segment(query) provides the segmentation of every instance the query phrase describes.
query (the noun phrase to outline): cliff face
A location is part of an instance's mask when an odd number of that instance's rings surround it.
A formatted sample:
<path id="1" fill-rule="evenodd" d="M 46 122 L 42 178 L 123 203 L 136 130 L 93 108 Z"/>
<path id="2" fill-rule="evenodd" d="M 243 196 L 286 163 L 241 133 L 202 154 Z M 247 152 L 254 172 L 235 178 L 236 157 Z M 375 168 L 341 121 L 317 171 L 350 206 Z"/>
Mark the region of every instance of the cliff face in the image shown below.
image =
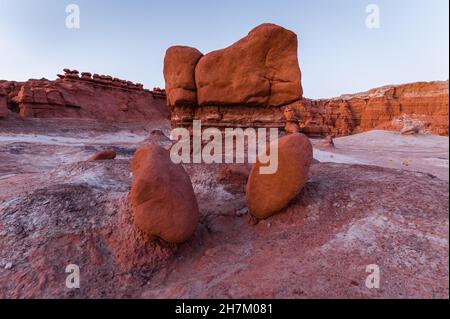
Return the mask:
<path id="1" fill-rule="evenodd" d="M 289 105 L 278 107 L 238 106 L 221 106 L 171 107 L 172 127 L 190 127 L 193 119 L 202 120 L 203 127 L 277 127 L 290 133 L 299 131 L 308 135 L 317 137 L 330 135 L 337 136 L 345 136 L 375 129 L 399 131 L 405 126 L 413 125 L 418 127 L 422 132 L 448 136 L 449 132 L 449 102 L 448 98 L 449 84 L 447 80 L 436 82 L 420 82 L 395 86 L 387 86 L 371 90 L 367 92 L 350 95 L 344 95 L 337 98 L 316 100 L 304 98 Z"/>
<path id="2" fill-rule="evenodd" d="M 83 118 L 107 121 L 119 121 L 142 120 L 159 118 L 164 119 L 168 117 L 165 92 L 157 89 L 153 91 L 144 89 L 142 85 L 106 76 L 95 75 L 91 77 L 90 73 L 83 73 L 80 78 L 77 71 L 65 70 L 65 75 L 58 75 L 59 79 L 52 81 L 44 79 L 22 82 L 0 81 L 0 118 L 11 117 L 34 118 Z"/>
<path id="3" fill-rule="evenodd" d="M 290 106 L 297 118 L 301 131 L 313 136 L 333 135 L 342 136 L 375 129 L 399 130 L 405 125 L 416 125 L 421 129 L 430 133 L 441 135 L 449 135 L 449 102 L 448 98 L 449 86 L 449 81 L 439 81 L 435 82 L 419 82 L 395 86 L 387 86 L 370 90 L 371 91 L 350 95 L 344 95 L 338 98 L 318 100 L 305 99 Z"/>

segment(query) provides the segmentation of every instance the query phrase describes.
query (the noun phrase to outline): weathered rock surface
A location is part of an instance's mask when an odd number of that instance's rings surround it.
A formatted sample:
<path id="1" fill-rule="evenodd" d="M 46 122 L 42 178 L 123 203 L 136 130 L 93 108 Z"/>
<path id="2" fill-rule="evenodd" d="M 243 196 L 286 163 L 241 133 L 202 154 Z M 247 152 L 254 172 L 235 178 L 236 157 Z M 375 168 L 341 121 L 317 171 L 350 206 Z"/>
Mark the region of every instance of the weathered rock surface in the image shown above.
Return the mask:
<path id="1" fill-rule="evenodd" d="M 440 135 L 448 135 L 449 121 L 449 106 L 448 101 L 449 81 L 438 81 L 436 82 L 419 82 L 395 86 L 387 86 L 375 89 L 362 93 L 350 95 L 344 95 L 338 98 L 326 100 L 314 100 L 304 99 L 300 102 L 294 103 L 291 107 L 295 110 L 302 133 L 312 136 L 322 136 L 330 134 L 337 136 L 343 136 L 375 129 L 380 129 L 400 131 L 405 126 L 415 125 L 420 127 L 420 131 Z"/>
<path id="2" fill-rule="evenodd" d="M 194 239 L 181 246 L 149 241 L 133 228 L 133 219 L 128 200 L 130 184 L 129 161 L 118 160 L 102 162 L 83 162 L 61 167 L 47 174 L 19 175 L 0 180 L 0 250 L 0 298 L 326 298 L 449 298 L 448 237 L 448 183 L 424 174 L 367 166 L 336 164 L 313 164 L 304 193 L 287 208 L 285 212 L 253 226 L 235 213 L 246 207 L 245 192 L 246 174 L 236 173 L 236 178 L 216 179 L 229 165 L 192 165 L 187 168 L 200 204 L 200 224 Z M 365 282 L 367 277 L 366 266 L 377 263 L 382 273 L 380 289 L 366 289 Z M 81 274 L 81 289 L 67 289 L 65 268 L 69 264 L 78 264 Z M 21 184 L 16 188 L 11 188 L 11 184 Z"/>
<path id="3" fill-rule="evenodd" d="M 175 91 L 173 98 L 168 100 L 171 114 L 172 126 L 190 128 L 193 120 L 201 120 L 205 127 L 280 127 L 288 133 L 303 133 L 309 136 L 344 136 L 375 129 L 400 131 L 404 126 L 417 125 L 422 132 L 448 136 L 449 126 L 448 81 L 422 82 L 387 86 L 360 93 L 329 99 L 313 100 L 302 97 L 301 73 L 298 64 L 296 35 L 290 31 L 272 24 L 264 24 L 251 31 L 249 35 L 227 48 L 209 53 L 197 60 L 201 53 L 191 48 L 168 50 L 166 65 L 172 75 L 179 74 L 178 78 L 174 76 L 166 76 L 166 87 L 171 88 L 181 86 L 185 89 Z M 184 78 L 183 86 L 176 83 Z M 183 61 L 177 65 L 170 61 Z M 196 92 L 197 103 L 193 103 Z M 195 76 L 190 74 L 195 68 Z M 191 81 L 195 77 L 195 87 Z"/>
<path id="4" fill-rule="evenodd" d="M 165 102 L 165 92 L 161 90 L 157 91 L 151 91 L 144 89 L 142 84 L 136 84 L 131 82 L 113 78 L 111 76 L 97 75 L 90 77 L 90 73 L 83 72 L 81 78 L 76 71 L 66 70 L 65 75 L 58 75 L 59 79 L 52 81 L 46 79 L 30 80 L 26 82 L 0 81 L 0 117 L 45 118 L 78 118 L 93 119 L 110 122 L 143 121 L 168 118 L 169 114 Z"/>
<path id="5" fill-rule="evenodd" d="M 296 34 L 281 27 L 273 24 L 262 24 L 249 32 L 248 36 L 240 40 L 226 49 L 218 50 L 205 55 L 199 62 L 195 70 L 195 77 L 198 93 L 198 105 L 203 106 L 225 106 L 236 105 L 243 106 L 247 105 L 256 106 L 282 106 L 298 100 L 302 98 L 301 78 L 298 60 L 298 44 Z"/>
<path id="6" fill-rule="evenodd" d="M 195 69 L 199 60 L 203 55 L 201 52 L 194 48 L 183 46 L 175 46 L 167 49 L 164 61 L 164 75 L 166 84 L 167 100 L 169 106 L 195 106 L 197 103 L 197 89 L 195 81 Z"/>
<path id="7" fill-rule="evenodd" d="M 263 219 L 269 217 L 287 207 L 290 202 L 299 194 L 305 185 L 308 179 L 309 170 L 313 157 L 313 151 L 312 146 L 308 138 L 302 134 L 293 134 L 280 138 L 276 144 L 272 143 L 269 148 L 271 152 L 278 150 L 278 166 L 275 172 L 270 174 L 261 171 L 262 167 L 267 166 L 267 164 L 262 164 L 259 159 L 253 167 L 248 180 L 247 189 L 247 201 L 250 213 L 255 217 Z"/>
<path id="8" fill-rule="evenodd" d="M 283 128 L 285 123 L 281 107 L 302 99 L 301 73 L 298 61 L 298 41 L 295 33 L 273 24 L 262 24 L 251 31 L 249 35 L 227 48 L 209 53 L 204 56 L 197 50 L 186 47 L 177 47 L 169 48 L 165 60 L 165 78 L 168 91 L 168 103 L 171 113 L 172 127 L 190 127 L 193 120 L 202 120 L 205 128 L 209 126 L 220 127 L 278 127 Z"/>
<path id="9" fill-rule="evenodd" d="M 155 236 L 171 243 L 183 243 L 192 237 L 198 225 L 198 204 L 189 177 L 182 166 L 172 163 L 169 152 L 161 147 L 153 144 L 147 144 L 138 149 L 132 160 L 131 167 L 133 175 L 133 181 L 130 195 L 134 216 L 134 225 L 149 236 Z"/>

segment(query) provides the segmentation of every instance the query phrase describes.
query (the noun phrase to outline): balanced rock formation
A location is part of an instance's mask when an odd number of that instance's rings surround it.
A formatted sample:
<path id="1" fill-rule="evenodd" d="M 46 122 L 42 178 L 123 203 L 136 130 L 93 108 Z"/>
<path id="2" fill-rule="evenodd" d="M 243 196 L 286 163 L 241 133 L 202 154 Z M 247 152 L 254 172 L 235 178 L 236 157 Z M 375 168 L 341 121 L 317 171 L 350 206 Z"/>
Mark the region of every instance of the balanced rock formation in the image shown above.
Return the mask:
<path id="1" fill-rule="evenodd" d="M 107 150 L 96 153 L 88 160 L 93 161 L 110 160 L 115 159 L 117 155 L 115 151 L 111 150 Z"/>
<path id="2" fill-rule="evenodd" d="M 145 89 L 142 84 L 118 79 L 110 76 L 94 74 L 92 77 L 90 72 L 82 72 L 80 78 L 78 70 L 65 69 L 65 75 L 58 75 L 58 79 L 54 81 L 43 79 L 36 80 L 32 79 L 25 82 L 0 81 L 0 118 L 12 117 L 33 118 L 85 118 L 111 122 L 142 121 L 158 119 L 162 120 L 168 118 L 168 112 L 165 102 L 165 90 L 153 91 Z"/>
<path id="3" fill-rule="evenodd" d="M 133 175 L 132 189 L 130 195 L 131 203 L 134 215 L 134 223 L 136 227 L 148 235 L 157 237 L 171 243 L 181 243 L 187 241 L 195 232 L 199 218 L 199 211 L 197 202 L 190 179 L 183 167 L 172 162 L 168 151 L 159 146 L 152 144 L 147 144 L 138 149 L 132 160 L 131 168 Z"/>
<path id="4" fill-rule="evenodd" d="M 262 24 L 254 29 L 245 37 L 229 47 L 203 55 L 197 49 L 176 46 L 168 49 L 164 63 L 164 72 L 172 123 L 173 127 L 190 127 L 193 120 L 202 120 L 203 127 L 213 126 L 218 127 L 284 127 L 285 123 L 282 107 L 302 98 L 301 74 L 297 56 L 298 41 L 295 33 L 273 24 Z"/>
<path id="5" fill-rule="evenodd" d="M 313 157 L 313 151 L 311 143 L 305 135 L 301 134 L 292 134 L 281 138 L 277 141 L 278 145 L 273 143 L 269 147 L 270 152 L 276 151 L 276 146 L 278 149 L 278 168 L 274 174 L 263 174 L 259 169 L 266 164 L 261 164 L 259 159 L 252 169 L 247 184 L 247 200 L 249 211 L 254 217 L 262 219 L 267 218 L 277 213 L 286 207 L 301 191 L 307 182 L 309 170 Z"/>

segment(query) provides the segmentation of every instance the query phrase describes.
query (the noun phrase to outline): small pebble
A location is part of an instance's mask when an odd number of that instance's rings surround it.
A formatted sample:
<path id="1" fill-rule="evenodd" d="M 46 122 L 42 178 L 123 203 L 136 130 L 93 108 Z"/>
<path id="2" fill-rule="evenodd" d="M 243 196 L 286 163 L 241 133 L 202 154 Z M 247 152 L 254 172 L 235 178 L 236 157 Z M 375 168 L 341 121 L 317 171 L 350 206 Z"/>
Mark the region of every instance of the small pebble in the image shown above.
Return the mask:
<path id="1" fill-rule="evenodd" d="M 4 268 L 5 269 L 7 270 L 12 269 L 13 266 L 11 262 L 10 262 L 6 263 L 6 264 Z"/>

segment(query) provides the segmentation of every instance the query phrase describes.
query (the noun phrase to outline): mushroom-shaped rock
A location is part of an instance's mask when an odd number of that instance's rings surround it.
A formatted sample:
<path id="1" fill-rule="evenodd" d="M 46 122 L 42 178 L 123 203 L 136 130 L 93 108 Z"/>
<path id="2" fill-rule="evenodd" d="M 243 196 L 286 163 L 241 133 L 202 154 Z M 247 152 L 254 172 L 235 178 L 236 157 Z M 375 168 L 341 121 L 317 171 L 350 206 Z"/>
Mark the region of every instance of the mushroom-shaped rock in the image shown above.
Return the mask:
<path id="1" fill-rule="evenodd" d="M 194 106 L 197 102 L 197 90 L 195 80 L 195 69 L 198 62 L 203 55 L 201 52 L 194 48 L 183 46 L 175 46 L 169 48 L 166 53 L 164 61 L 164 74 L 166 86 L 168 103 L 169 106 Z"/>
<path id="2" fill-rule="evenodd" d="M 115 151 L 111 150 L 104 150 L 106 151 L 101 151 L 93 155 L 89 160 L 91 161 L 110 160 L 115 159 L 117 154 L 116 153 Z"/>
<path id="3" fill-rule="evenodd" d="M 244 38 L 227 48 L 209 53 L 200 59 L 195 70 L 195 74 L 198 102 L 199 106 L 219 106 L 242 105 L 267 106 L 283 106 L 302 99 L 301 74 L 298 62 L 298 41 L 295 33 L 274 24 L 262 24 L 254 29 Z"/>
<path id="4" fill-rule="evenodd" d="M 137 150 L 132 160 L 131 167 L 133 175 L 133 179 L 130 197 L 134 216 L 134 223 L 136 227 L 148 235 L 158 237 L 170 243 L 181 243 L 187 241 L 194 233 L 198 225 L 199 215 L 198 205 L 190 179 L 183 167 L 172 162 L 168 151 L 161 147 L 153 144 L 146 144 Z"/>
<path id="5" fill-rule="evenodd" d="M 299 133 L 289 135 L 281 138 L 277 141 L 278 145 L 278 168 L 274 174 L 265 174 L 259 169 L 267 164 L 260 164 L 259 158 L 253 167 L 248 180 L 247 187 L 247 202 L 250 213 L 255 217 L 261 219 L 267 218 L 279 212 L 287 206 L 301 191 L 305 185 L 308 179 L 308 175 L 313 156 L 313 150 L 310 140 L 304 135 Z M 276 151 L 276 142 L 269 145 L 270 152 Z"/>

